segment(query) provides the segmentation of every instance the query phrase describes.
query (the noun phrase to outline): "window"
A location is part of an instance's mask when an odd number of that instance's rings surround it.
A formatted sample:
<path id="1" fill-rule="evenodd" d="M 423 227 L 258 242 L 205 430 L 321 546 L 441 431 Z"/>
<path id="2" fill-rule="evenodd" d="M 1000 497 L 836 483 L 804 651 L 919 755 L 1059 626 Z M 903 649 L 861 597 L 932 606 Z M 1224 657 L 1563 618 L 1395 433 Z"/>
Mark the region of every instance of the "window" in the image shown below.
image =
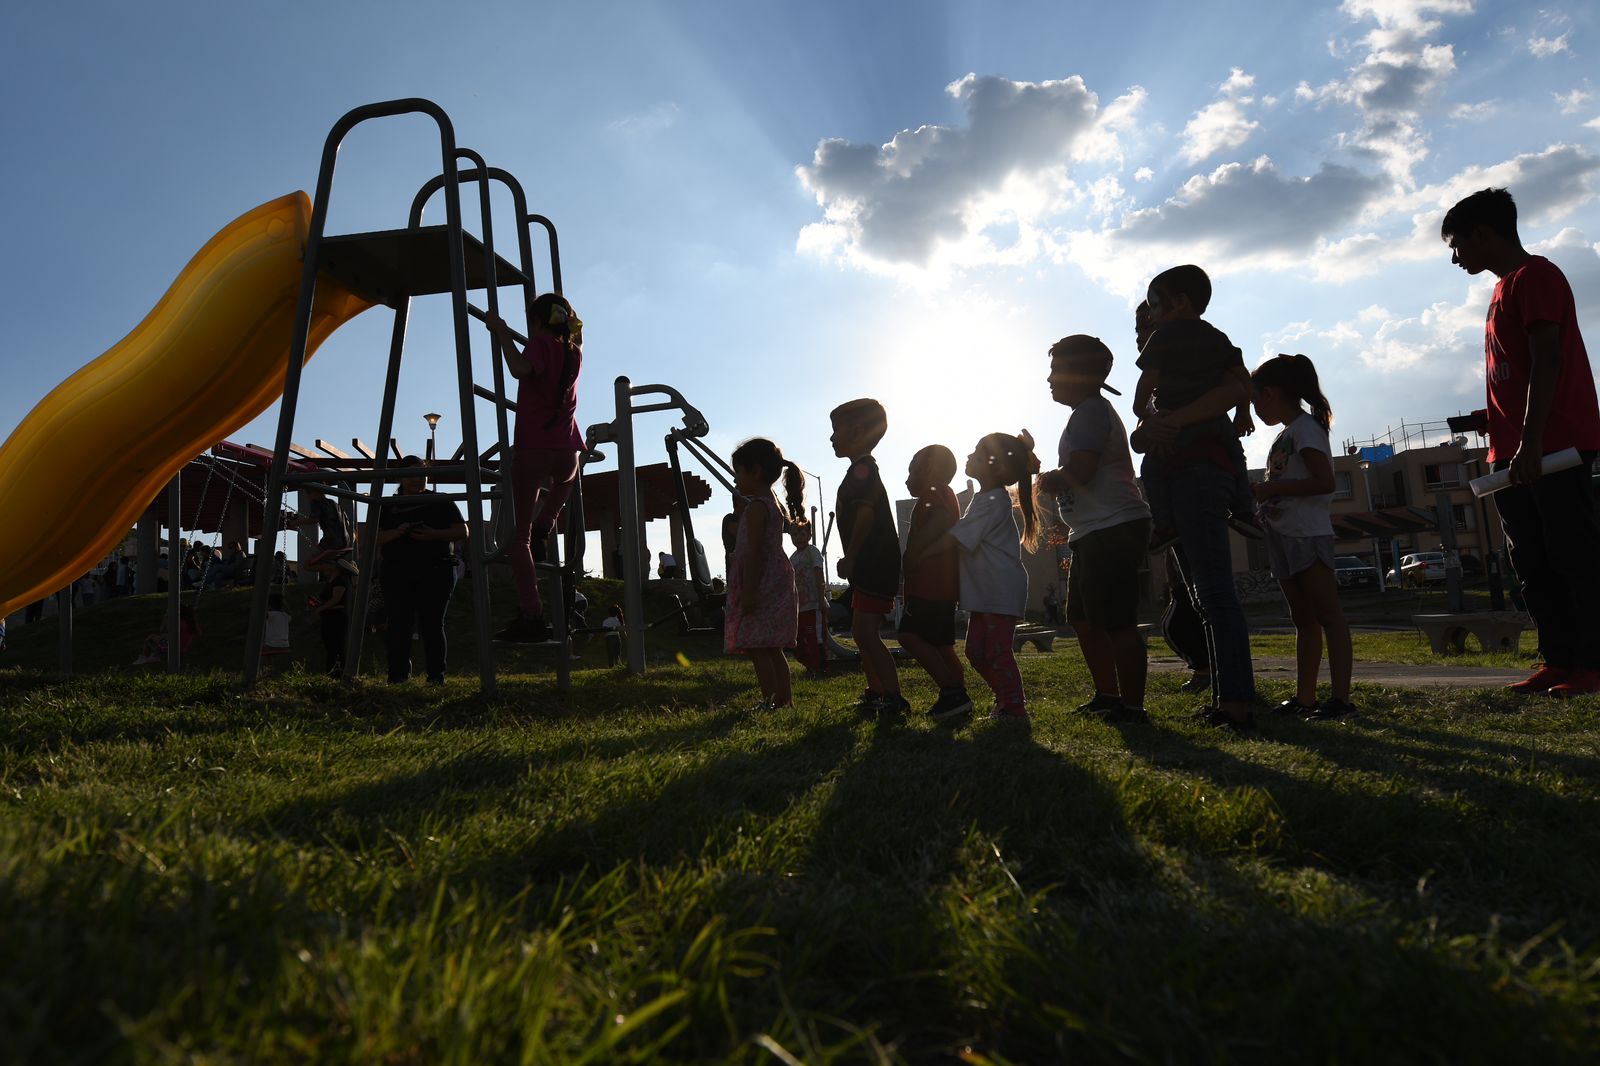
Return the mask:
<path id="1" fill-rule="evenodd" d="M 1353 497 L 1352 475 L 1348 472 L 1334 471 L 1335 487 L 1333 495 L 1333 500 L 1347 500 Z"/>
<path id="2" fill-rule="evenodd" d="M 1473 532 L 1476 528 L 1476 507 L 1471 504 L 1453 504 L 1452 509 L 1452 517 L 1456 532 Z"/>
<path id="3" fill-rule="evenodd" d="M 1429 490 L 1457 487 L 1461 484 L 1460 469 L 1460 463 L 1453 463 L 1429 464 L 1424 466 L 1424 479 Z"/>

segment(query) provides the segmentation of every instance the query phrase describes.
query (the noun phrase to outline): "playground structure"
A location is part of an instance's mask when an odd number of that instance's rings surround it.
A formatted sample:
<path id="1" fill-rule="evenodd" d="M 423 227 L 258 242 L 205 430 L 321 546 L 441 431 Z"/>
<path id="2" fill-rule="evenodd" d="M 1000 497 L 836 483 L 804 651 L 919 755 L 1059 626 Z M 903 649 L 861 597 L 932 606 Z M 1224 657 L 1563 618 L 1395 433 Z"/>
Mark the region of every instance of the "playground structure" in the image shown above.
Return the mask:
<path id="1" fill-rule="evenodd" d="M 510 429 L 503 358 L 491 338 L 492 388 L 474 383 L 469 320 L 499 316 L 499 288 L 521 287 L 526 313 L 536 296 L 532 231 L 538 226 L 547 239 L 552 291 L 562 290 L 559 243 L 553 222 L 529 210 L 521 183 L 470 149 L 458 147 L 449 117 L 431 100 L 404 99 L 359 106 L 338 119 L 324 142 L 315 196 L 295 192 L 247 212 L 206 243 L 143 322 L 121 341 L 50 392 L 0 448 L 0 507 L 31 520 L 0 527 L 0 615 L 70 585 L 125 536 L 136 520 L 166 500 L 169 570 L 181 566 L 185 466 L 201 464 L 207 471 L 200 509 L 217 474 L 229 493 L 257 479 L 228 472 L 230 465 L 266 470 L 264 491 L 250 490 L 245 535 L 258 525 L 242 676 L 247 687 L 257 679 L 279 535 L 306 518 L 284 508 L 289 490 L 336 501 L 353 527 L 357 503 L 366 507 L 356 544 L 358 576 L 349 607 L 351 619 L 364 619 L 371 594 L 384 487 L 417 475 L 451 490 L 439 494 L 465 505 L 481 689 L 494 691 L 495 675 L 486 566 L 504 560 L 513 529 Z M 686 535 L 683 566 L 702 609 L 720 607 L 703 548 L 692 532 L 691 476 L 682 469 L 678 451 L 689 451 L 721 486 L 734 493 L 732 468 L 703 442 L 710 424 L 675 388 L 659 384 L 636 386 L 622 376 L 615 381 L 616 418 L 588 428 L 583 466 L 598 461 L 604 444 L 618 447 L 616 485 L 626 615 L 641 622 L 627 628 L 627 666 L 636 675 L 645 670 L 642 588 L 648 572 L 634 438 L 633 417 L 655 411 L 681 411 L 683 424 L 665 435 L 673 503 Z M 314 455 L 293 441 L 303 367 L 327 335 L 357 315 L 381 304 L 395 312 L 375 449 L 354 457 L 316 442 L 328 455 Z M 345 137 L 361 122 L 421 113 L 438 127 L 441 170 L 417 191 L 404 229 L 338 235 L 325 233 L 337 153 Z M 446 293 L 451 301 L 462 445 L 451 459 L 416 469 L 390 466 L 395 405 L 411 300 Z M 555 609 L 550 610 L 558 686 L 569 686 L 570 646 L 567 624 L 586 545 L 582 476 L 564 511 L 563 535 L 536 569 L 560 580 Z M 496 253 L 490 183 L 506 187 L 514 206 L 518 251 L 516 265 Z M 276 398 L 280 403 L 275 446 L 215 444 L 267 409 Z M 181 580 L 169 573 L 168 668 L 178 669 Z M 482 233 L 474 236 L 463 228 L 461 186 L 477 185 Z M 358 674 L 365 625 L 351 624 L 345 649 L 346 677 Z M 493 405 L 493 444 L 481 450 L 476 407 L 479 398 Z M 442 191 L 444 224 L 423 226 L 424 208 Z M 70 593 L 62 626 L 63 672 L 70 672 Z M 474 289 L 488 290 L 484 308 L 468 302 Z M 151 409 L 166 415 L 146 425 Z"/>

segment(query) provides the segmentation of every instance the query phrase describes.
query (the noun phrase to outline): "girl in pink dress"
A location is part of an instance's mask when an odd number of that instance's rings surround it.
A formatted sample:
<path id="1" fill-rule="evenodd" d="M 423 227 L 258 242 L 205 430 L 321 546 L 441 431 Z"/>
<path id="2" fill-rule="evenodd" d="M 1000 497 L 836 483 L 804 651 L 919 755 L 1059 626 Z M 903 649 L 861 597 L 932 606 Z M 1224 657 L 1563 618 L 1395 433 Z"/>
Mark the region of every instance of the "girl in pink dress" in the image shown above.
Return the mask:
<path id="1" fill-rule="evenodd" d="M 786 526 L 804 515 L 804 476 L 796 464 L 785 459 L 776 444 L 760 437 L 740 444 L 731 457 L 737 491 L 749 500 L 739 521 L 736 543 L 728 571 L 727 612 L 724 650 L 750 656 L 763 696 L 762 707 L 773 708 L 793 705 L 791 681 L 785 650 L 796 645 L 797 615 L 793 570 L 782 542 Z M 773 485 L 783 477 L 787 513 L 774 496 Z"/>

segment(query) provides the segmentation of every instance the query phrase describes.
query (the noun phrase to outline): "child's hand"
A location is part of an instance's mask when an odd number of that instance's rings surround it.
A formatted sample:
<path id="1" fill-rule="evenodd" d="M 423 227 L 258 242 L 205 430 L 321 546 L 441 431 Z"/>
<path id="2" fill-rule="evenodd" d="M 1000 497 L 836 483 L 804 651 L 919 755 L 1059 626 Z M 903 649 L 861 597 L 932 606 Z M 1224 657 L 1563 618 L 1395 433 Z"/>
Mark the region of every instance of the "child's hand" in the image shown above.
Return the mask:
<path id="1" fill-rule="evenodd" d="M 1058 469 L 1043 472 L 1038 478 L 1036 482 L 1039 491 L 1057 494 L 1067 491 L 1071 487 L 1064 472 Z"/>
<path id="2" fill-rule="evenodd" d="M 1180 428 L 1172 420 L 1170 416 L 1159 413 L 1152 413 L 1141 425 L 1144 440 L 1155 448 L 1170 444 L 1176 440 Z"/>
<path id="3" fill-rule="evenodd" d="M 1242 407 L 1236 411 L 1233 423 L 1236 436 L 1245 437 L 1250 435 L 1254 432 L 1256 427 L 1248 408 Z"/>
<path id="4" fill-rule="evenodd" d="M 836 566 L 837 572 L 839 577 L 847 580 L 851 577 L 851 573 L 853 569 L 853 561 L 850 557 L 846 556 L 840 558 Z"/>
<path id="5" fill-rule="evenodd" d="M 1268 480 L 1251 484 L 1251 491 L 1254 498 L 1257 502 L 1264 502 L 1278 495 L 1276 484 Z"/>

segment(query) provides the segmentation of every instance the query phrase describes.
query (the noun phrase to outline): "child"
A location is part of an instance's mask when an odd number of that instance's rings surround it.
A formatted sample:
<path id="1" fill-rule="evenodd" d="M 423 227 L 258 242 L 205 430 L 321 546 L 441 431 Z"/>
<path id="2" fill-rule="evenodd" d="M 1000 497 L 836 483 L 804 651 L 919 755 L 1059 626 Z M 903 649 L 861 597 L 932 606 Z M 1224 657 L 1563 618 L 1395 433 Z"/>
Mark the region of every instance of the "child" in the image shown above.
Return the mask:
<path id="1" fill-rule="evenodd" d="M 1139 568 L 1147 553 L 1150 535 L 1150 512 L 1137 486 L 1124 426 L 1101 390 L 1117 392 L 1104 382 L 1113 364 L 1113 354 L 1098 338 L 1077 334 L 1058 341 L 1049 351 L 1051 366 L 1048 381 L 1053 401 L 1074 409 L 1058 445 L 1059 467 L 1040 476 L 1038 490 L 1056 494 L 1059 512 L 1069 531 L 1068 543 L 1072 554 L 1066 604 L 1067 621 L 1075 631 L 1096 689 L 1093 699 L 1079 710 L 1102 715 L 1111 722 L 1147 722 L 1144 704 L 1147 670 L 1146 648 L 1138 629 Z"/>
<path id="2" fill-rule="evenodd" d="M 307 601 L 318 621 L 324 650 L 325 671 L 328 677 L 341 678 L 344 665 L 350 580 L 357 572 L 356 564 L 347 557 L 351 549 L 325 549 L 312 556 L 307 565 L 323 579 L 315 596 Z"/>
<path id="3" fill-rule="evenodd" d="M 1148 286 L 1147 301 L 1155 330 L 1137 361 L 1142 372 L 1135 396 L 1136 412 L 1156 393 L 1158 404 L 1135 431 L 1136 446 L 1147 453 L 1143 466 L 1144 488 L 1157 529 L 1172 526 L 1184 546 L 1187 579 L 1200 606 L 1209 639 L 1215 705 L 1201 712 L 1207 724 L 1238 730 L 1253 729 L 1254 680 L 1245 615 L 1233 582 L 1228 535 L 1231 503 L 1244 488 L 1237 438 L 1226 412 L 1250 398 L 1240 351 L 1219 331 L 1199 318 L 1211 299 L 1210 281 L 1199 267 L 1185 264 L 1157 275 Z"/>
<path id="4" fill-rule="evenodd" d="M 529 335 L 526 346 L 519 350 L 509 326 L 497 315 L 486 320 L 518 385 L 511 486 L 516 526 L 508 554 L 517 590 L 519 612 L 516 618 L 493 637 L 497 640 L 527 643 L 549 642 L 552 633 L 540 595 L 536 563 L 545 559 L 545 544 L 570 494 L 579 469 L 579 458 L 585 446 L 576 422 L 577 382 L 582 363 L 582 324 L 565 298 L 556 293 L 544 293 L 529 306 Z"/>
<path id="5" fill-rule="evenodd" d="M 602 623 L 608 666 L 615 667 L 621 657 L 624 623 L 623 608 L 614 602 L 610 607 L 608 614 Z"/>
<path id="6" fill-rule="evenodd" d="M 160 632 L 149 634 L 145 639 L 141 655 L 133 661 L 135 665 L 157 664 L 164 661 L 167 657 L 169 646 L 165 629 Z M 180 656 L 187 653 L 200 633 L 193 606 L 189 604 L 182 604 L 180 608 L 180 622 L 179 626 L 180 640 L 179 646 Z"/>
<path id="7" fill-rule="evenodd" d="M 889 500 L 872 453 L 887 431 L 887 414 L 879 401 L 865 397 L 842 404 L 829 414 L 833 429 L 830 439 L 836 456 L 851 459 L 851 465 L 838 490 L 835 508 L 844 552 L 837 565 L 839 576 L 849 582 L 852 612 L 852 635 L 858 648 L 868 687 L 855 708 L 860 714 L 903 714 L 910 706 L 902 697 L 894 661 L 879 632 L 899 590 L 901 555 Z"/>
<path id="8" fill-rule="evenodd" d="M 271 593 L 268 598 L 268 609 L 266 613 L 262 654 L 263 664 L 274 663 L 285 660 L 290 653 L 290 630 L 291 618 L 284 608 L 284 599 L 282 593 Z"/>
<path id="9" fill-rule="evenodd" d="M 796 657 L 806 668 L 808 676 L 821 676 L 822 667 L 823 613 L 827 601 L 823 557 L 819 549 L 812 543 L 813 531 L 810 523 L 802 519 L 791 525 L 790 537 L 796 549 L 789 558 L 794 571 L 798 619 Z"/>
<path id="10" fill-rule="evenodd" d="M 1027 577 L 1019 554 L 1019 538 L 1009 486 L 1016 484 L 1024 521 L 1020 542 L 1032 552 L 1038 536 L 1032 480 L 1038 465 L 1031 437 L 1025 429 L 1019 437 L 997 432 L 983 437 L 966 461 L 965 474 L 977 482 L 980 490 L 948 534 L 959 547 L 960 605 L 970 613 L 965 656 L 994 692 L 996 704 L 990 718 L 1005 721 L 1027 721 L 1028 715 L 1022 683 L 1013 648 L 1013 630 L 1024 615 L 1027 598 Z"/>
<path id="11" fill-rule="evenodd" d="M 954 455 L 944 446 L 935 444 L 922 448 L 910 461 L 906 488 L 916 499 L 904 554 L 905 602 L 898 637 L 901 646 L 912 653 L 938 686 L 941 694 L 926 714 L 934 720 L 951 719 L 970 712 L 973 704 L 964 684 L 964 672 L 955 652 L 955 616 L 959 586 L 959 562 L 956 544 L 945 535 L 961 517 L 958 502 L 949 485 L 957 470 Z"/>
<path id="12" fill-rule="evenodd" d="M 725 650 L 729 653 L 745 652 L 751 658 L 763 696 L 763 710 L 793 705 L 790 672 L 784 649 L 795 647 L 797 618 L 793 570 L 781 544 L 787 515 L 803 513 L 804 474 L 770 440 L 755 438 L 739 446 L 731 456 L 736 489 L 749 500 L 741 519 L 728 584 Z M 782 475 L 788 512 L 774 498 L 772 487 Z"/>
<path id="13" fill-rule="evenodd" d="M 1284 426 L 1269 450 L 1265 481 L 1252 486 L 1263 523 L 1270 566 L 1288 602 L 1296 629 L 1296 696 L 1276 708 L 1274 713 L 1298 715 L 1311 720 L 1339 719 L 1355 712 L 1349 701 L 1352 664 L 1351 638 L 1339 599 L 1334 567 L 1334 534 L 1328 511 L 1335 485 L 1328 434 L 1332 409 L 1321 391 L 1313 362 L 1304 355 L 1279 355 L 1258 367 L 1252 376 L 1255 409 L 1263 424 Z M 1325 632 L 1333 696 L 1319 705 L 1316 700 L 1316 684 Z M 1310 403 L 1309 415 L 1301 404 Z"/>

